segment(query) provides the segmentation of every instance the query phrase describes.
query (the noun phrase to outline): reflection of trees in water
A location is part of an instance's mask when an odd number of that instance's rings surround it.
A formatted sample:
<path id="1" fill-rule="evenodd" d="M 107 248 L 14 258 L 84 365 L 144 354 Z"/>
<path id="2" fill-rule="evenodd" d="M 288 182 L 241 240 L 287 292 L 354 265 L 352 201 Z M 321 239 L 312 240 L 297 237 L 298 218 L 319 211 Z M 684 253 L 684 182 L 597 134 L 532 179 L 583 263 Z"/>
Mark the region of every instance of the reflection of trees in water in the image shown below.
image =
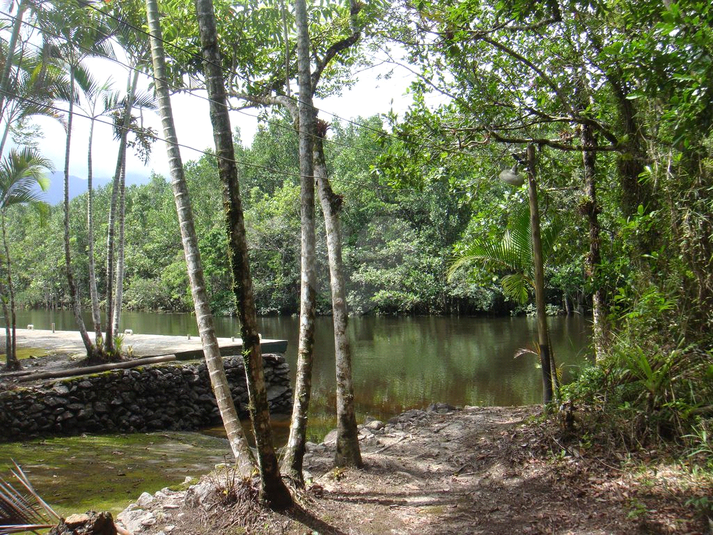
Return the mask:
<path id="1" fill-rule="evenodd" d="M 423 407 L 433 402 L 447 402 L 453 404 L 514 405 L 539 403 L 541 399 L 541 381 L 534 356 L 513 357 L 521 347 L 532 347 L 537 334 L 534 318 L 405 317 L 359 317 L 350 319 L 350 335 L 354 345 L 355 391 L 360 419 L 367 414 L 384 418 L 399 413 L 405 408 Z M 311 418 L 328 420 L 334 412 L 335 371 L 331 318 L 317 318 L 316 348 Z M 589 341 L 588 320 L 580 316 L 551 318 L 551 339 L 558 361 L 566 371 L 583 363 Z M 124 317 L 126 328 L 133 328 L 135 333 L 186 334 L 195 328 L 195 318 L 187 314 L 158 314 L 127 312 Z M 264 337 L 289 340 L 287 358 L 294 369 L 298 328 L 297 318 L 288 317 L 260 318 L 260 329 Z M 67 327 L 62 327 L 63 312 L 54 312 L 51 321 L 49 311 L 26 311 L 19 314 L 18 325 L 33 323 L 36 328 L 50 328 L 50 321 L 57 322 L 57 329 L 73 328 L 71 314 L 67 312 Z M 218 336 L 232 336 L 238 331 L 235 318 L 215 318 Z"/>

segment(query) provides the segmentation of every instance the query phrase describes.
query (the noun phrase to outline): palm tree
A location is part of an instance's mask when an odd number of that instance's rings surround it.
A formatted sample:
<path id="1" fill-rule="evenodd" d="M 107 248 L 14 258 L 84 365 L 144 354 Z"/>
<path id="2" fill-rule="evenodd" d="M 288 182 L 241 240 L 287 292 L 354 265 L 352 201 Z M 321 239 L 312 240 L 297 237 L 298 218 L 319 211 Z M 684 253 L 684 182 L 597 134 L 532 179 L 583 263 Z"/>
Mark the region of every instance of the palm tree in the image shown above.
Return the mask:
<path id="1" fill-rule="evenodd" d="M 523 305 L 528 300 L 530 287 L 535 290 L 537 303 L 538 325 L 538 354 L 542 365 L 544 405 L 549 404 L 558 387 L 554 358 L 551 349 L 544 308 L 544 283 L 543 266 L 544 260 L 552 251 L 560 230 L 557 222 L 541 232 L 538 222 L 533 224 L 533 219 L 539 221 L 539 216 L 535 210 L 531 212 L 529 208 L 516 214 L 500 241 L 476 240 L 450 268 L 450 277 L 462 267 L 479 261 L 494 268 L 504 269 L 511 272 L 501 278 L 504 294 Z M 530 187 L 530 206 L 537 206 L 536 194 L 533 194 L 534 187 Z M 537 257 L 533 252 L 536 246 L 540 248 Z M 532 231 L 533 228 L 537 230 L 537 238 Z M 533 181 L 533 176 L 527 179 Z"/>
<path id="2" fill-rule="evenodd" d="M 115 138 L 120 142 L 113 182 L 107 237 L 106 294 L 107 324 L 105 346 L 107 351 L 113 350 L 113 337 L 119 330 L 123 296 L 124 255 L 125 184 L 126 162 L 126 152 L 129 145 L 129 135 L 132 131 L 136 136 L 137 140 L 134 146 L 142 149 L 141 156 L 146 162 L 150 149 L 150 143 L 153 138 L 151 129 L 144 129 L 138 126 L 132 113 L 135 108 L 155 109 L 155 101 L 151 95 L 141 94 L 137 91 L 139 66 L 150 61 L 149 41 L 141 36 L 137 36 L 135 28 L 141 26 L 145 17 L 141 2 L 135 0 L 124 2 L 115 2 L 112 7 L 111 18 L 116 21 L 115 38 L 127 55 L 130 72 L 127 81 L 126 94 L 115 116 Z"/>
<path id="3" fill-rule="evenodd" d="M 508 227 L 499 240 L 477 239 L 456 259 L 449 269 L 449 277 L 453 277 L 456 272 L 478 263 L 493 270 L 510 272 L 501 278 L 503 293 L 509 298 L 522 305 L 526 303 L 534 286 L 533 260 L 529 209 L 523 209 L 513 216 Z M 547 258 L 552 252 L 561 228 L 556 222 L 542 231 L 543 256 Z"/>
<path id="4" fill-rule="evenodd" d="M 4 283 L 6 293 L 4 297 L 9 300 L 9 318 L 6 312 L 6 344 L 7 348 L 6 367 L 10 369 L 18 369 L 20 365 L 16 353 L 16 324 L 15 307 L 9 246 L 6 230 L 6 220 L 7 210 L 14 205 L 40 202 L 40 193 L 47 189 L 49 182 L 45 175 L 45 171 L 53 169 L 50 161 L 44 158 L 32 148 L 25 148 L 20 150 L 12 150 L 7 157 L 0 162 L 0 223 L 2 234 L 6 275 Z"/>
<path id="5" fill-rule="evenodd" d="M 310 47 L 307 9 L 305 0 L 295 0 L 295 12 L 297 31 L 297 48 L 299 79 L 299 148 L 301 223 L 301 288 L 300 327 L 295 391 L 289 438 L 282 463 L 284 471 L 299 484 L 303 483 L 302 467 L 306 440 L 306 431 L 311 390 L 314 347 L 315 311 L 316 306 L 315 227 L 315 190 L 313 164 L 313 140 L 315 115 L 312 96 L 312 85 L 310 69 Z"/>
<path id="6" fill-rule="evenodd" d="M 17 59 L 17 68 L 13 76 L 6 85 L 8 89 L 1 113 L 4 126 L 0 142 L 0 154 L 4 153 L 7 140 L 11 133 L 14 137 L 17 145 L 29 145 L 26 139 L 18 140 L 27 137 L 25 127 L 29 118 L 38 115 L 43 115 L 57 119 L 58 115 L 52 106 L 56 94 L 63 81 L 62 77 L 55 69 L 43 64 L 41 55 L 23 53 Z"/>
<path id="7" fill-rule="evenodd" d="M 100 348 L 102 335 L 101 318 L 96 278 L 96 267 L 94 251 L 94 202 L 93 179 L 93 156 L 92 152 L 95 122 L 100 117 L 115 109 L 117 98 L 115 93 L 111 91 L 113 81 L 109 79 L 100 83 L 86 70 L 77 70 L 76 76 L 79 87 L 82 91 L 85 103 L 85 110 L 90 119 L 90 126 L 87 151 L 87 233 L 88 275 L 93 325 L 95 334 L 95 344 Z M 101 99 L 103 106 L 98 108 Z"/>
<path id="8" fill-rule="evenodd" d="M 237 301 L 243 344 L 243 352 L 253 426 L 260 470 L 262 499 L 275 509 L 286 509 L 294 502 L 281 478 L 277 457 L 273 444 L 268 401 L 266 392 L 258 326 L 248 254 L 247 242 L 233 141 L 220 55 L 212 0 L 195 0 L 202 45 L 207 88 L 210 99 L 210 111 L 218 160 L 218 170 L 222 182 L 226 224 L 229 241 L 229 251 L 235 297 Z"/>
<path id="9" fill-rule="evenodd" d="M 157 0 L 146 0 L 147 19 L 151 37 L 151 48 L 155 85 L 166 142 L 168 157 L 172 179 L 171 184 L 177 211 L 195 312 L 207 367 L 218 406 L 239 471 L 244 475 L 249 475 L 255 466 L 254 458 L 242 431 L 224 369 L 208 299 L 190 200 L 179 149 L 165 72 L 165 54 L 163 48 Z"/>
<path id="10" fill-rule="evenodd" d="M 78 101 L 77 88 L 80 83 L 89 79 L 83 61 L 91 55 L 113 57 L 113 50 L 109 41 L 112 32 L 100 20 L 90 17 L 81 6 L 70 3 L 55 4 L 55 9 L 42 11 L 40 26 L 49 27 L 48 35 L 56 36 L 52 39 L 54 62 L 64 68 L 69 79 L 68 92 L 64 97 L 68 105 L 66 128 L 64 179 L 64 251 L 67 282 L 74 315 L 89 360 L 105 361 L 110 357 L 116 357 L 113 352 L 107 354 L 103 352 L 101 347 L 96 347 L 92 342 L 81 314 L 81 306 L 78 289 L 74 277 L 70 250 L 69 168 L 73 122 L 75 113 L 74 108 Z"/>

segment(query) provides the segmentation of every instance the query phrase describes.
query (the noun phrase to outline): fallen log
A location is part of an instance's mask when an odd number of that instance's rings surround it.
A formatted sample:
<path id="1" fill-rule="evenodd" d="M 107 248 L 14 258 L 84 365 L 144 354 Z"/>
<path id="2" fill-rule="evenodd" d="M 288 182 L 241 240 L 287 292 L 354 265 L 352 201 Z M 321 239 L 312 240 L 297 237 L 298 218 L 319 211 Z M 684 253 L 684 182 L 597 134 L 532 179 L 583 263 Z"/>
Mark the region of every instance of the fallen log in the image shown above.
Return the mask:
<path id="1" fill-rule="evenodd" d="M 170 354 L 132 360 L 128 361 L 78 368 L 67 369 L 45 372 L 17 377 L 17 382 L 34 381 L 32 380 L 59 378 L 70 377 L 81 375 L 85 375 L 118 369 L 127 369 L 140 366 L 172 361 L 176 360 L 176 355 Z"/>

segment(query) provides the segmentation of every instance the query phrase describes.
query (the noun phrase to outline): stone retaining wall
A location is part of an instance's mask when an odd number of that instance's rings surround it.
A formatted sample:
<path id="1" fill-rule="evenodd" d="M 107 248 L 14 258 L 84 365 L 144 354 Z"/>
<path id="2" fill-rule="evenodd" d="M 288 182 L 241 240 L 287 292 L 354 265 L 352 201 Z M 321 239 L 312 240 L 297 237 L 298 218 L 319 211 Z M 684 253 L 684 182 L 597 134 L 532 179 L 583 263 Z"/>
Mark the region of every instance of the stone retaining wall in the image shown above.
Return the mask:
<path id="1" fill-rule="evenodd" d="M 168 363 L 123 370 L 114 370 L 93 375 L 51 380 L 41 383 L 0 392 L 0 441 L 13 441 L 39 436 L 110 432 L 142 432 L 156 430 L 192 430 L 217 425 L 221 422 L 205 363 L 196 361 L 187 363 Z M 287 414 L 291 413 L 292 395 L 288 365 L 282 355 L 264 355 L 266 385 L 271 414 Z M 228 357 L 223 360 L 235 403 L 241 417 L 247 418 L 248 398 L 243 365 L 241 357 Z"/>

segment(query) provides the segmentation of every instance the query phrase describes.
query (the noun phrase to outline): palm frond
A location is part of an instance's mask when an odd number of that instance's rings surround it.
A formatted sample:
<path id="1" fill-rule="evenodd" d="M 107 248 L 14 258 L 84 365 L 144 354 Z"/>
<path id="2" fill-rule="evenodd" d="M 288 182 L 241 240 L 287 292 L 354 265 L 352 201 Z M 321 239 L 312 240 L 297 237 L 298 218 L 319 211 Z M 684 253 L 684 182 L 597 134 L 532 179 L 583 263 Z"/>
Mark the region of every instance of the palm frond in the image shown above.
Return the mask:
<path id="1" fill-rule="evenodd" d="M 526 303 L 529 296 L 529 288 L 533 286 L 533 263 L 530 215 L 528 207 L 524 207 L 513 215 L 507 228 L 499 240 L 476 239 L 464 253 L 452 263 L 448 271 L 449 281 L 457 271 L 475 263 L 480 263 L 486 267 L 512 272 L 503 277 L 501 281 L 505 295 L 522 304 Z M 543 256 L 546 260 L 551 254 L 555 244 L 559 238 L 562 225 L 556 220 L 541 231 L 541 235 L 543 251 Z"/>
<path id="2" fill-rule="evenodd" d="M 41 156 L 35 149 L 27 147 L 18 150 L 14 148 L 0 163 L 0 208 L 4 209 L 14 204 L 32 203 L 40 200 L 42 191 L 46 190 L 50 182 L 44 172 L 53 167 L 51 161 Z"/>
<path id="3" fill-rule="evenodd" d="M 157 102 L 153 94 L 148 92 L 141 91 L 137 91 L 134 96 L 132 107 L 139 108 L 152 109 L 152 110 L 157 108 Z"/>
<path id="4" fill-rule="evenodd" d="M 523 305 L 528 301 L 529 293 L 530 288 L 534 287 L 532 279 L 528 278 L 524 273 L 520 272 L 501 277 L 501 284 L 505 295 L 510 298 Z"/>
<path id="5" fill-rule="evenodd" d="M 25 490 L 19 490 L 0 477 L 0 535 L 10 534 L 52 528 L 62 519 L 38 494 L 18 464 L 13 461 L 15 469 L 10 472 Z"/>

